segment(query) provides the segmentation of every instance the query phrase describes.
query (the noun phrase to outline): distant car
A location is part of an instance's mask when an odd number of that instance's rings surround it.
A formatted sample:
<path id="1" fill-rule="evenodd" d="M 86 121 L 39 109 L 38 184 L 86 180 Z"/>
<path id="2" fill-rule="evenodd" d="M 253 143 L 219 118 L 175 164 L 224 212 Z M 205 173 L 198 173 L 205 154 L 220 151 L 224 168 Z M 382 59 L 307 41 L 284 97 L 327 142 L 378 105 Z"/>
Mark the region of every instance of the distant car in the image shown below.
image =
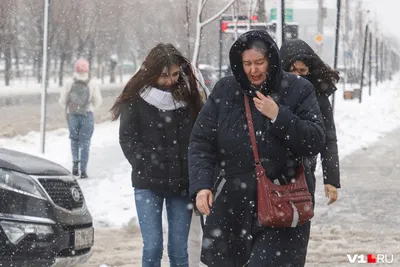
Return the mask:
<path id="1" fill-rule="evenodd" d="M 213 75 L 210 71 L 206 70 L 200 70 L 201 73 L 204 79 L 205 84 L 209 90 L 212 90 L 213 87 L 215 82 L 213 76 Z"/>
<path id="2" fill-rule="evenodd" d="M 87 208 L 81 188 L 70 172 L 58 164 L 41 158 L 15 151 L 0 148 L 0 266 L 31 267 L 68 267 L 83 263 L 89 259 L 94 240 L 94 231 L 91 215 Z"/>
<path id="3" fill-rule="evenodd" d="M 222 77 L 234 75 L 233 74 L 230 66 L 226 65 L 222 66 Z"/>
<path id="4" fill-rule="evenodd" d="M 218 80 L 218 70 L 214 67 L 211 65 L 203 64 L 199 64 L 198 67 L 204 79 L 205 83 L 205 84 L 210 91 L 212 90 L 215 84 Z"/>
<path id="5" fill-rule="evenodd" d="M 340 72 L 339 73 L 340 78 L 340 82 L 345 82 L 351 84 L 359 84 L 361 81 L 361 70 L 357 69 L 358 68 L 350 67 L 346 68 L 345 66 L 341 65 L 340 65 L 335 69 Z M 368 76 L 367 73 L 364 73 L 364 84 L 366 81 Z"/>

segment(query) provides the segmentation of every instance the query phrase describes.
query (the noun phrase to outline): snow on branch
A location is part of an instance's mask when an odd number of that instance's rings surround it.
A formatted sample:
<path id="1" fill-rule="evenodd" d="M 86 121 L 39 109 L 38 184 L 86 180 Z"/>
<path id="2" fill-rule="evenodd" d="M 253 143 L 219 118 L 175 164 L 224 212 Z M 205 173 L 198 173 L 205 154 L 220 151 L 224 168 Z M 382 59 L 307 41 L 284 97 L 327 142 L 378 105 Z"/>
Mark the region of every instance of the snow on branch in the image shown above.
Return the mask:
<path id="1" fill-rule="evenodd" d="M 203 26 L 215 20 L 221 16 L 236 0 L 232 0 L 226 4 L 226 6 L 213 16 L 207 20 L 201 23 L 202 25 Z"/>
<path id="2" fill-rule="evenodd" d="M 203 22 L 201 21 L 201 17 L 204 7 L 208 0 L 199 0 L 198 5 L 197 16 L 196 23 L 197 21 L 196 30 L 196 35 L 193 54 L 192 59 L 192 64 L 196 65 L 198 60 L 199 53 L 201 44 L 201 36 L 202 28 L 206 25 L 215 20 L 219 18 L 236 0 L 231 0 L 218 12 L 213 16 Z"/>

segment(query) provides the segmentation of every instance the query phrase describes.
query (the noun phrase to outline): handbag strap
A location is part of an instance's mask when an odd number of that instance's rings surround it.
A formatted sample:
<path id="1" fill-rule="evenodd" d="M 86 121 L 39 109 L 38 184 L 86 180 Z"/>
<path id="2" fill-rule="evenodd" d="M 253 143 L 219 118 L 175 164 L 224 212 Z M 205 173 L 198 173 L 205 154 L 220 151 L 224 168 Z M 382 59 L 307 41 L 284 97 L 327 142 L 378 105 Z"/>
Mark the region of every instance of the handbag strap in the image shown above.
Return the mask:
<path id="1" fill-rule="evenodd" d="M 250 107 L 249 102 L 248 96 L 245 94 L 244 93 L 244 98 L 246 114 L 247 121 L 250 138 L 253 152 L 255 162 L 256 166 L 259 165 L 260 165 L 260 161 L 259 156 L 258 149 L 256 141 L 255 131 L 254 129 L 252 116 Z"/>

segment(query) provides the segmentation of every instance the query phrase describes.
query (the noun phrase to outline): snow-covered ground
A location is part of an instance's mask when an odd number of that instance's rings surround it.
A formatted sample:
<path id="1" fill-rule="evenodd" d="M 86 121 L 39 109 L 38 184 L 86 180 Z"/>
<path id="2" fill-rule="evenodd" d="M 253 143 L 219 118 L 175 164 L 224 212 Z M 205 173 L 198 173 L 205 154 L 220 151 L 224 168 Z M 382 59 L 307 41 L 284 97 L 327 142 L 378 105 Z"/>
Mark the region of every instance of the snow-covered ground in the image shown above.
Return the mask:
<path id="1" fill-rule="evenodd" d="M 369 96 L 367 86 L 364 87 L 363 92 L 362 103 L 358 103 L 359 99 L 351 100 L 344 100 L 340 84 L 335 99 L 335 121 L 337 130 L 338 138 L 339 153 L 342 158 L 350 154 L 358 149 L 366 146 L 380 139 L 384 134 L 393 130 L 400 126 L 400 75 L 396 75 L 392 80 L 379 85 L 378 87 L 373 86 L 371 92 L 371 96 Z"/>
<path id="2" fill-rule="evenodd" d="M 130 180 L 130 167 L 120 149 L 118 141 L 118 122 L 108 122 L 96 125 L 92 141 L 91 154 L 88 171 L 91 178 L 86 180 L 79 180 L 95 222 L 95 226 L 121 227 L 127 224 L 136 214 L 133 198 L 133 191 Z M 364 87 L 363 102 L 358 104 L 358 100 L 344 100 L 340 85 L 336 95 L 335 114 L 337 131 L 339 143 L 339 151 L 341 159 L 362 147 L 366 147 L 379 139 L 386 133 L 400 126 L 400 74 L 392 80 L 381 84 L 377 87 L 373 87 L 372 96 L 368 96 L 368 87 Z M 67 129 L 60 129 L 46 133 L 46 152 L 44 156 L 70 169 L 71 165 L 71 160 L 68 135 Z M 25 136 L 20 136 L 10 139 L 0 139 L 0 147 L 8 148 L 39 155 L 40 134 L 36 132 L 32 132 Z M 317 193 L 317 199 L 323 197 L 320 189 Z"/>
<path id="3" fill-rule="evenodd" d="M 90 210 L 95 220 L 95 226 L 112 226 L 119 227 L 128 222 L 135 214 L 133 198 L 133 191 L 130 180 L 130 165 L 125 159 L 119 146 L 118 139 L 118 123 L 108 122 L 96 125 L 92 140 L 91 153 L 89 162 L 88 173 L 91 179 L 78 180 L 83 191 Z M 0 146 L 41 156 L 56 162 L 70 169 L 72 164 L 68 134 L 68 130 L 64 128 L 46 133 L 46 151 L 45 155 L 39 154 L 40 140 L 40 133 L 36 132 L 31 132 L 25 136 L 20 136 L 10 139 L 0 139 Z"/>

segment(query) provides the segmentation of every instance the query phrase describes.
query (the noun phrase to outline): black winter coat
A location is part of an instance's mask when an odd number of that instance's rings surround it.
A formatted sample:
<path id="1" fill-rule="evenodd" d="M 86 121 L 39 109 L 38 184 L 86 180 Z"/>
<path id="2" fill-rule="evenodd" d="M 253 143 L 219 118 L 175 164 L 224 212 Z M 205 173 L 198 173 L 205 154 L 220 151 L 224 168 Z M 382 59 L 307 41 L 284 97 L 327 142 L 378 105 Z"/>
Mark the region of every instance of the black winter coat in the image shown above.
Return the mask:
<path id="1" fill-rule="evenodd" d="M 324 184 L 330 184 L 340 189 L 340 171 L 339 160 L 336 131 L 333 112 L 331 104 L 328 97 L 336 90 L 335 86 L 326 84 L 322 81 L 318 79 L 311 74 L 309 77 L 315 88 L 318 102 L 323 118 L 326 131 L 326 139 L 325 144 L 321 152 L 321 157 L 324 181 Z M 300 60 L 308 62 L 312 65 L 313 63 L 322 61 L 311 47 L 303 41 L 298 39 L 287 40 L 281 48 L 280 53 L 283 69 L 288 70 L 295 61 Z M 313 167 L 315 171 L 316 161 L 314 161 Z"/>
<path id="2" fill-rule="evenodd" d="M 278 49 L 271 37 L 266 32 L 252 31 L 241 36 L 232 47 L 229 55 L 234 76 L 223 78 L 217 83 L 202 110 L 195 124 L 191 135 L 189 151 L 190 185 L 190 195 L 193 196 L 202 189 L 213 189 L 215 199 L 204 228 L 202 261 L 209 266 L 243 266 L 248 260 L 255 247 L 267 251 L 268 254 L 259 266 L 304 266 L 309 233 L 309 224 L 298 227 L 281 230 L 261 227 L 256 220 L 257 184 L 254 174 L 254 160 L 245 116 L 244 93 L 253 97 L 255 90 L 250 84 L 244 72 L 241 60 L 241 54 L 250 41 L 262 41 L 270 50 L 268 78 L 263 87 L 263 93 L 271 95 L 279 105 L 279 112 L 274 124 L 256 109 L 250 96 L 250 103 L 261 161 L 270 179 L 289 180 L 293 176 L 303 157 L 317 155 L 325 142 L 325 134 L 322 118 L 312 84 L 306 80 L 287 73 L 282 73 Z M 311 173 L 311 166 L 305 162 L 307 182 L 310 192 L 314 193 L 315 183 Z M 215 170 L 222 170 L 216 185 L 212 184 Z"/>
<path id="3" fill-rule="evenodd" d="M 190 134 L 194 121 L 188 108 L 181 108 L 174 110 L 161 110 L 148 103 L 140 97 L 133 103 L 125 103 L 121 106 L 120 129 L 120 144 L 124 154 L 132 166 L 132 186 L 139 189 L 148 189 L 165 194 L 172 193 L 187 194 L 188 186 L 188 163 L 187 154 Z"/>
<path id="4" fill-rule="evenodd" d="M 338 150 L 337 141 L 336 131 L 333 112 L 331 104 L 328 97 L 325 93 L 317 93 L 317 98 L 318 102 L 323 118 L 326 131 L 326 139 L 325 144 L 320 154 L 321 156 L 322 165 L 324 181 L 324 184 L 331 184 L 337 188 L 341 188 L 340 181 L 340 170 Z"/>

